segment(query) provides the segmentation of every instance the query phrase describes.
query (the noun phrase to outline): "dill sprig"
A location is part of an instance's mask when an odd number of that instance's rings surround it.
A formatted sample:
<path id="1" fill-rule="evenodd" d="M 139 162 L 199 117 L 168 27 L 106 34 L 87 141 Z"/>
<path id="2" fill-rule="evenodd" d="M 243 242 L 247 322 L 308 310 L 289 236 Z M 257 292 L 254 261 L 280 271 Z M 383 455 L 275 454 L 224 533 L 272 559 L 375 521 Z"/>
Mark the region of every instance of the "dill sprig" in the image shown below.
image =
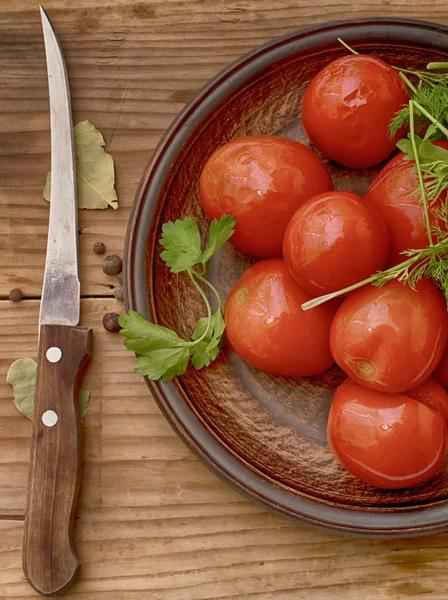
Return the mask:
<path id="1" fill-rule="evenodd" d="M 412 70 L 394 66 L 394 68 L 401 73 L 412 75 L 418 78 L 420 85 L 427 84 L 433 87 L 436 87 L 441 84 L 444 85 L 448 85 L 448 72 L 436 73 L 436 72 L 420 70 Z M 429 63 L 426 69 L 448 70 L 448 63 L 438 62 L 440 63 Z"/>
<path id="2" fill-rule="evenodd" d="M 432 131 L 433 139 L 448 137 L 448 62 L 431 62 L 426 65 L 426 70 L 414 70 L 393 66 L 411 92 L 414 103 L 414 113 L 418 120 L 424 123 L 431 121 L 429 115 L 447 129 L 444 133 Z M 389 126 L 389 136 L 392 140 L 403 126 L 408 125 L 410 120 L 409 105 L 405 104 L 401 110 L 396 113 Z M 338 42 L 354 55 L 360 54 L 342 39 L 338 37 Z M 418 79 L 415 85 L 408 76 Z"/>
<path id="3" fill-rule="evenodd" d="M 415 290 L 418 282 L 423 279 L 432 279 L 444 294 L 448 306 L 448 203 L 444 202 L 436 213 L 437 223 L 435 227 L 431 227 L 429 212 L 430 201 L 436 200 L 443 188 L 443 181 L 448 188 L 448 150 L 433 145 L 427 136 L 424 140 L 415 135 L 415 100 L 409 100 L 409 109 L 410 132 L 407 140 L 401 140 L 397 145 L 407 153 L 406 158 L 415 161 L 415 169 L 418 177 L 421 200 L 423 207 L 429 242 L 428 247 L 422 250 L 404 250 L 403 255 L 413 262 L 408 266 L 403 267 L 404 262 L 397 265 L 395 278 L 406 283 Z M 374 285 L 382 285 L 380 276 Z M 441 170 L 438 178 L 436 171 Z M 437 127 L 434 123 L 430 127 Z M 433 120 L 438 121 L 431 115 Z M 433 241 L 434 236 L 437 241 Z"/>
<path id="4" fill-rule="evenodd" d="M 404 261 L 386 270 L 378 272 L 362 281 L 335 292 L 324 295 L 302 304 L 302 309 L 306 311 L 334 299 L 345 295 L 363 286 L 370 284 L 380 287 L 389 281 L 394 280 L 408 284 L 414 290 L 418 282 L 425 277 L 433 279 L 448 300 L 448 283 L 447 279 L 448 265 L 448 234 L 444 231 L 444 237 L 435 244 L 424 249 L 406 250 L 402 254 L 408 258 Z"/>
<path id="5" fill-rule="evenodd" d="M 404 138 L 397 143 L 397 147 L 405 154 L 405 159 L 415 161 L 416 165 L 412 170 L 417 173 L 417 167 L 416 154 L 417 154 L 421 171 L 423 176 L 423 182 L 427 203 L 431 204 L 438 199 L 442 192 L 448 189 L 448 149 L 437 145 L 433 143 L 433 128 L 439 130 L 437 126 L 432 124 L 428 129 L 426 134 L 423 139 L 414 133 L 407 138 Z M 421 192 L 421 185 L 420 188 L 416 188 L 415 193 Z M 440 123 L 439 127 L 444 127 Z"/>
<path id="6" fill-rule="evenodd" d="M 441 290 L 448 302 L 448 235 L 445 231 L 443 237 L 435 244 L 422 249 L 405 250 L 402 254 L 408 258 L 404 261 L 386 270 L 377 272 L 368 278 L 338 291 L 315 298 L 303 304 L 301 309 L 306 310 L 314 308 L 324 303 L 347 294 L 363 286 L 370 284 L 380 287 L 389 281 L 394 279 L 400 282 L 407 283 L 414 291 L 418 282 L 423 278 L 432 279 Z"/>
<path id="7" fill-rule="evenodd" d="M 448 63 L 440 63 L 427 64 L 427 71 L 415 71 L 394 67 L 411 91 L 411 99 L 395 116 L 390 125 L 389 135 L 392 139 L 403 125 L 409 124 L 410 130 L 408 137 L 400 140 L 396 146 L 405 153 L 405 159 L 415 161 L 414 171 L 417 175 L 418 183 L 415 192 L 420 194 L 424 213 L 429 245 L 422 249 L 410 249 L 403 252 L 404 261 L 383 271 L 379 271 L 364 280 L 351 285 L 341 290 L 314 299 L 303 304 L 301 309 L 308 310 L 369 284 L 380 286 L 394 279 L 407 284 L 414 290 L 419 281 L 425 278 L 432 279 L 444 294 L 448 303 L 448 198 L 436 212 L 436 227 L 431 226 L 429 208 L 444 190 L 448 190 L 448 150 L 433 143 L 436 139 L 448 139 L 448 73 L 436 73 L 432 70 L 448 70 Z M 429 125 L 423 139 L 415 133 L 416 121 L 423 121 Z M 354 54 L 359 54 L 341 39 L 340 43 Z M 415 86 L 407 75 L 415 76 L 419 80 Z"/>
<path id="8" fill-rule="evenodd" d="M 422 108 L 429 113 L 439 122 L 446 127 L 448 127 L 448 72 L 446 83 L 435 86 L 428 84 L 417 87 L 416 91 L 413 95 L 415 113 L 421 122 L 429 120 Z M 409 105 L 405 105 L 401 110 L 396 113 L 389 126 L 389 136 L 392 140 L 399 130 L 410 122 Z"/>
<path id="9" fill-rule="evenodd" d="M 418 187 L 415 191 L 420 193 L 424 212 L 429 244 L 426 248 L 405 250 L 402 254 L 406 257 L 404 261 L 385 270 L 377 272 L 366 279 L 338 291 L 314 299 L 303 304 L 301 309 L 308 310 L 333 299 L 345 295 L 354 290 L 369 284 L 380 286 L 393 279 L 408 284 L 413 290 L 422 278 L 432 279 L 445 296 L 448 304 L 448 201 L 444 202 L 436 214 L 438 224 L 432 229 L 429 214 L 429 206 L 448 185 L 448 150 L 434 145 L 430 139 L 436 130 L 446 136 L 446 127 L 423 107 L 411 99 L 408 104 L 410 131 L 407 139 L 402 139 L 397 145 L 405 154 L 405 158 L 415 162 L 414 169 L 418 178 Z M 415 134 L 415 119 L 417 111 L 425 115 L 432 123 L 424 139 Z"/>

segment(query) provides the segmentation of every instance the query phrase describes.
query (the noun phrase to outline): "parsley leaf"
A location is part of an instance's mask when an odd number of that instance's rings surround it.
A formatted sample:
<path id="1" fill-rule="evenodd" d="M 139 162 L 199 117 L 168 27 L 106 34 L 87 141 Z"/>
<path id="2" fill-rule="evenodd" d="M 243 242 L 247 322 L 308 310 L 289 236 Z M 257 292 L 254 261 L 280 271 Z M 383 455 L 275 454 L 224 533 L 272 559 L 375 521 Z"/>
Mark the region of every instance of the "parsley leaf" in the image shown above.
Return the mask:
<path id="1" fill-rule="evenodd" d="M 424 181 L 424 185 L 428 202 L 432 202 L 439 197 L 442 192 L 448 188 L 448 149 L 435 145 L 430 137 L 426 137 L 422 140 L 418 135 L 413 136 L 417 150 L 420 165 Z M 407 139 L 404 138 L 397 143 L 398 148 L 405 153 L 405 159 L 415 161 L 415 155 L 412 144 L 412 137 L 410 133 Z M 412 171 L 417 172 L 416 164 Z M 418 188 L 416 188 L 416 193 L 418 192 Z"/>
<path id="2" fill-rule="evenodd" d="M 129 313 L 119 316 L 119 323 L 122 328 L 120 333 L 126 337 L 124 343 L 127 348 L 136 352 L 137 354 L 144 355 L 152 351 L 164 348 L 174 348 L 188 344 L 182 339 L 175 332 L 165 327 L 150 322 L 145 319 L 137 311 L 129 311 Z"/>
<path id="3" fill-rule="evenodd" d="M 233 215 L 222 215 L 219 221 L 215 219 L 212 222 L 210 226 L 209 240 L 203 255 L 203 261 L 206 262 L 211 258 L 234 233 L 235 220 Z"/>
<path id="4" fill-rule="evenodd" d="M 192 364 L 198 371 L 204 366 L 208 366 L 217 356 L 219 352 L 219 347 L 225 328 L 225 324 L 221 310 L 217 310 L 211 317 L 209 327 L 209 319 L 206 317 L 199 319 L 196 325 L 196 328 L 192 336 L 192 340 L 201 340 L 195 345 L 191 347 Z"/>
<path id="5" fill-rule="evenodd" d="M 167 348 L 162 348 L 155 350 L 144 356 L 138 357 L 134 368 L 136 372 L 153 380 L 157 380 L 161 378 L 166 383 L 176 376 L 184 374 L 188 365 L 190 356 L 188 346 L 183 347 Z"/>
<path id="6" fill-rule="evenodd" d="M 225 327 L 221 299 L 217 290 L 205 277 L 206 263 L 222 246 L 234 232 L 235 220 L 232 215 L 223 215 L 219 220 L 215 220 L 210 224 L 209 238 L 205 251 L 201 252 L 201 241 L 198 226 L 191 218 L 165 223 L 162 227 L 162 237 L 160 241 L 164 249 L 160 256 L 173 273 L 185 271 L 204 301 L 208 316 L 198 319 L 190 341 L 184 340 L 175 332 L 165 327 L 149 322 L 136 311 L 130 311 L 119 318 L 121 333 L 125 338 L 124 343 L 127 348 L 135 351 L 138 356 L 134 370 L 142 375 L 154 380 L 162 379 L 165 383 L 186 371 L 190 360 L 197 370 L 210 365 L 218 356 Z M 218 305 L 217 310 L 212 314 L 210 302 L 204 290 L 203 285 L 207 286 L 215 295 Z M 198 264 L 202 265 L 202 270 L 198 271 L 192 267 Z"/>
<path id="7" fill-rule="evenodd" d="M 410 160 L 415 161 L 415 156 L 412 144 L 411 136 L 412 135 L 408 134 L 408 138 L 404 138 L 397 142 L 396 146 L 403 152 L 405 153 L 405 160 Z M 423 140 L 418 136 L 414 134 L 414 138 L 418 153 L 420 154 L 419 151 Z"/>
<path id="8" fill-rule="evenodd" d="M 444 161 L 448 163 L 448 150 L 442 147 L 438 146 L 434 144 L 428 139 L 424 139 L 421 143 L 419 147 L 419 154 L 420 158 L 424 161 Z"/>
<path id="9" fill-rule="evenodd" d="M 203 261 L 200 234 L 196 223 L 189 216 L 181 220 L 177 220 L 174 222 L 167 222 L 162 225 L 162 237 L 160 242 L 164 249 L 160 256 L 167 266 L 171 268 L 171 272 L 176 273 L 186 270 Z"/>

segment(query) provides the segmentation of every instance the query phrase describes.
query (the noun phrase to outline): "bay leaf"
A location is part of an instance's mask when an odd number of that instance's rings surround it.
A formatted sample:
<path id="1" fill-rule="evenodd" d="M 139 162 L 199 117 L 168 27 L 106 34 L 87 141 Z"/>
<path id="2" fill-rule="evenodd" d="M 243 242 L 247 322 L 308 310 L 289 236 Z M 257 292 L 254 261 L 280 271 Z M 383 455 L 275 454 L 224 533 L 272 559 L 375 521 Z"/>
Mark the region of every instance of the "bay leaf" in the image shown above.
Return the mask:
<path id="1" fill-rule="evenodd" d="M 14 404 L 21 413 L 29 419 L 33 419 L 37 363 L 32 358 L 19 359 L 12 363 L 7 374 L 7 382 L 13 386 Z M 90 392 L 86 390 L 80 389 L 79 394 L 79 406 L 81 422 L 86 414 L 89 402 Z"/>
<path id="2" fill-rule="evenodd" d="M 34 408 L 34 397 L 36 376 L 37 362 L 30 358 L 25 358 L 14 361 L 11 365 L 7 374 L 7 382 L 13 386 L 14 399 L 14 403 L 20 412 L 28 418 L 32 419 Z"/>
<path id="3" fill-rule="evenodd" d="M 80 389 L 79 392 L 79 403 L 80 417 L 82 422 L 87 412 L 89 402 L 90 398 L 90 393 L 88 390 Z"/>
<path id="4" fill-rule="evenodd" d="M 78 209 L 104 209 L 110 206 L 115 209 L 119 208 L 115 186 L 115 179 L 113 157 L 104 151 L 105 143 L 103 136 L 87 119 L 74 126 L 74 140 L 76 160 L 77 194 Z M 51 170 L 47 175 L 43 196 L 45 200 L 50 201 L 51 195 Z"/>

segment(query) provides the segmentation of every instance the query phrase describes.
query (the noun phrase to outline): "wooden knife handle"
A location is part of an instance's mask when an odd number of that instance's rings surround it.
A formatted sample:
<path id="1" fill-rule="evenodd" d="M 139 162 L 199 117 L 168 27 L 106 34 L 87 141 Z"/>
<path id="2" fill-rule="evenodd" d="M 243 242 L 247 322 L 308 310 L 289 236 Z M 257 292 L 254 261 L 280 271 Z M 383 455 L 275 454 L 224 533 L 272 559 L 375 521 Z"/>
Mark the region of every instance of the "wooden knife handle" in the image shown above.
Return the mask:
<path id="1" fill-rule="evenodd" d="M 73 544 L 73 526 L 80 481 L 81 459 L 81 432 L 78 396 L 81 378 L 90 361 L 92 329 L 55 325 L 45 325 L 41 327 L 39 347 L 27 503 L 25 522 L 23 556 L 23 569 L 28 582 L 39 593 L 49 596 L 59 593 L 71 584 L 80 565 Z"/>

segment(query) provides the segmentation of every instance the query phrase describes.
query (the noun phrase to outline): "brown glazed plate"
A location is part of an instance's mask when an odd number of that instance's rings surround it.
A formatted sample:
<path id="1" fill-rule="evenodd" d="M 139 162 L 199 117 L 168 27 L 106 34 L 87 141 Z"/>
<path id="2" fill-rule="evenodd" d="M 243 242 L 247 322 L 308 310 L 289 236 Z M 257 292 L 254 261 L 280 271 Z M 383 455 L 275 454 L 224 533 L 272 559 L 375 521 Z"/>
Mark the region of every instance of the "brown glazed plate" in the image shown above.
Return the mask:
<path id="1" fill-rule="evenodd" d="M 448 530 L 448 471 L 429 482 L 410 489 L 383 491 L 362 483 L 345 471 L 333 458 L 326 441 L 326 420 L 334 389 L 344 377 L 336 366 L 318 377 L 297 379 L 274 376 L 247 365 L 225 344 L 216 362 L 198 372 L 190 366 L 184 376 L 169 383 L 147 382 L 167 420 L 191 449 L 211 470 L 243 494 L 282 516 L 327 529 L 367 536 L 401 537 Z M 347 52 L 336 40 L 341 37 L 357 50 L 379 56 L 392 64 L 421 69 L 430 61 L 448 61 L 448 27 L 432 23 L 407 19 L 375 19 L 327 23 L 298 30 L 270 42 L 239 59 L 210 81 L 167 130 L 142 178 L 129 222 L 125 254 L 127 307 L 189 338 L 196 320 L 204 309 L 200 298 L 185 276 L 171 274 L 159 257 L 161 224 L 188 215 L 197 220 L 204 235 L 209 226 L 199 201 L 198 180 L 202 167 L 213 150 L 233 138 L 244 135 L 277 134 L 311 145 L 301 125 L 301 98 L 310 79 L 324 65 Z M 253 259 L 227 244 L 210 262 L 208 276 L 224 298 Z M 318 153 L 327 165 L 336 189 L 352 190 L 362 195 L 380 167 L 356 172 L 337 165 Z"/>

